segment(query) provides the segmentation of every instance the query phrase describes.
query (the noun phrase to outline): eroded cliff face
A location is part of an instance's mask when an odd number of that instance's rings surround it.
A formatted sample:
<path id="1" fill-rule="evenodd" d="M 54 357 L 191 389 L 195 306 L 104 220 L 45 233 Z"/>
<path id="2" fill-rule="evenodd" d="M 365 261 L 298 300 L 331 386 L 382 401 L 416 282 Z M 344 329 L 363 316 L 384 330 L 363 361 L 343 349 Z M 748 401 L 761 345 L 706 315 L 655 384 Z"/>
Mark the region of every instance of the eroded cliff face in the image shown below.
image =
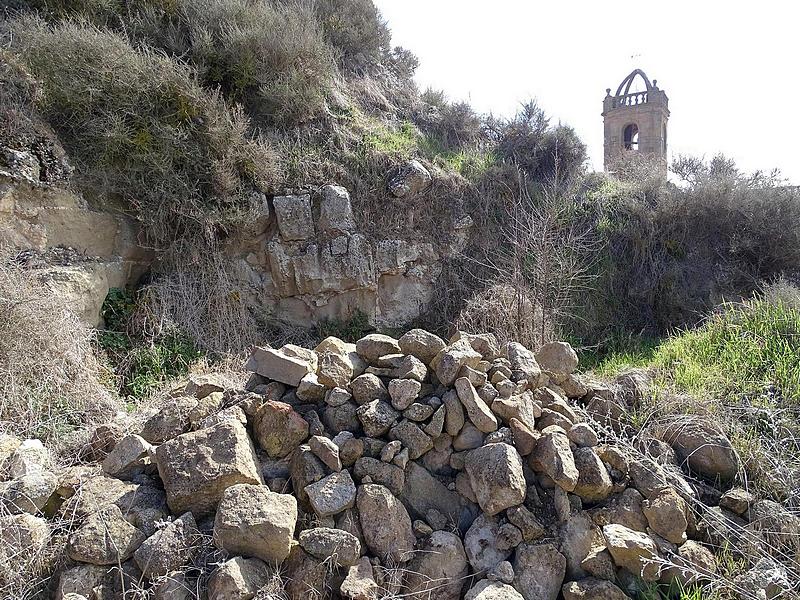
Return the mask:
<path id="1" fill-rule="evenodd" d="M 473 226 L 468 215 L 452 223 L 442 223 L 442 238 L 428 241 L 393 238 L 377 239 L 358 229 L 347 189 L 330 184 L 322 188 L 289 195 L 261 198 L 261 211 L 247 226 L 234 231 L 223 246 L 223 257 L 233 276 L 235 291 L 247 307 L 259 315 L 293 325 L 308 326 L 325 319 L 346 319 L 361 310 L 375 325 L 398 326 L 409 323 L 423 312 L 434 294 L 444 261 L 463 251 Z M 110 288 L 136 286 L 142 275 L 153 267 L 158 254 L 144 248 L 137 221 L 119 213 L 91 209 L 83 198 L 62 186 L 36 181 L 22 173 L 0 173 L 0 239 L 20 253 L 22 259 L 67 296 L 84 322 L 91 326 L 102 325 L 101 306 Z M 405 183 L 398 190 L 401 194 L 412 185 Z"/>
<path id="2" fill-rule="evenodd" d="M 92 210 L 81 197 L 62 187 L 47 184 L 22 175 L 6 171 L 0 174 L 0 243 L 17 252 L 17 260 L 34 270 L 54 288 L 68 298 L 76 313 L 90 326 L 98 326 L 102 323 L 101 310 L 103 301 L 111 288 L 135 284 L 139 277 L 150 268 L 153 254 L 139 245 L 137 223 L 123 214 Z"/>
<path id="3" fill-rule="evenodd" d="M 225 251 L 243 288 L 248 303 L 268 311 L 272 317 L 292 324 L 305 325 L 329 318 L 346 318 L 358 310 L 366 314 L 373 323 L 386 326 L 397 326 L 408 323 L 420 315 L 432 298 L 444 261 L 463 251 L 472 227 L 472 220 L 468 217 L 442 228 L 449 233 L 442 240 L 424 241 L 401 239 L 373 239 L 358 230 L 353 217 L 349 194 L 341 186 L 327 185 L 317 192 L 275 197 L 263 202 L 263 211 L 251 231 L 238 231 L 229 242 Z"/>

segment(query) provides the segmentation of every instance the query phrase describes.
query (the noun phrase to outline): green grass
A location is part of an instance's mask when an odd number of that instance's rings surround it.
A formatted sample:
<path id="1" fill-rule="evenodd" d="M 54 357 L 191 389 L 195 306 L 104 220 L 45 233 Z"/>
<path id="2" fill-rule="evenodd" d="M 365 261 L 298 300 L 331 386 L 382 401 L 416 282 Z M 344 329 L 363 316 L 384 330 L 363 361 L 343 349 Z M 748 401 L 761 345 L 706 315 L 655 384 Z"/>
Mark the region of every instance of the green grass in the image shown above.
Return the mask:
<path id="1" fill-rule="evenodd" d="M 696 328 L 679 331 L 661 341 L 629 335 L 613 336 L 598 349 L 582 354 L 582 366 L 598 375 L 612 375 L 627 367 L 656 367 L 657 384 L 701 397 L 745 398 L 776 397 L 791 405 L 800 405 L 800 303 L 790 296 L 764 294 L 742 304 L 725 304 Z"/>
<path id="2" fill-rule="evenodd" d="M 800 309 L 780 299 L 771 301 L 764 297 L 758 297 L 744 304 L 724 306 L 721 311 L 711 315 L 701 327 L 675 335 L 659 346 L 652 362 L 660 371 L 668 373 L 674 386 L 689 393 L 701 395 L 710 390 L 723 396 L 753 397 L 762 396 L 766 390 L 771 390 L 792 405 L 800 404 Z"/>
<path id="3" fill-rule="evenodd" d="M 596 346 L 582 350 L 580 357 L 581 368 L 601 376 L 611 376 L 627 368 L 642 368 L 650 366 L 659 344 L 659 339 L 642 336 L 637 336 L 626 332 L 621 331 L 613 333 L 606 339 Z M 580 347 L 580 342 L 576 342 L 576 346 Z"/>
<path id="4" fill-rule="evenodd" d="M 370 129 L 363 137 L 363 142 L 368 149 L 378 152 L 397 156 L 403 158 L 410 158 L 418 151 L 420 135 L 412 123 L 404 122 L 396 129 L 392 129 L 381 123 L 375 121 Z"/>

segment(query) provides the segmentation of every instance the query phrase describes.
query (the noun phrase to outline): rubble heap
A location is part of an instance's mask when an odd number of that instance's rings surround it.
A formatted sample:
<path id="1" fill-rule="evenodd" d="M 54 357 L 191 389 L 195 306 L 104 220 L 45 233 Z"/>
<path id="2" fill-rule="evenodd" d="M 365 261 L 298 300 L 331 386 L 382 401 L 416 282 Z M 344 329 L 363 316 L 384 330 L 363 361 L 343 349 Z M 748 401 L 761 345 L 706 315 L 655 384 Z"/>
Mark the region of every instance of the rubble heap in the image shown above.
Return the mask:
<path id="1" fill-rule="evenodd" d="M 727 439 L 707 421 L 685 420 L 648 441 L 647 455 L 619 442 L 614 432 L 624 431 L 626 410 L 640 392 L 635 375 L 609 386 L 575 374 L 579 359 L 568 343 L 548 343 L 535 353 L 516 342 L 501 347 L 492 335 L 456 334 L 449 342 L 417 328 L 397 338 L 372 333 L 352 344 L 330 337 L 311 350 L 295 346 L 254 348 L 245 368 L 252 373 L 245 390 L 226 389 L 213 376 L 195 377 L 160 410 L 126 436 L 112 423 L 96 429 L 90 445 L 100 465 L 78 466 L 56 474 L 41 442 L 0 436 L 0 461 L 5 480 L 0 495 L 8 514 L 0 518 L 4 551 L 31 551 L 52 542 L 50 520 L 69 520 L 68 561 L 52 578 L 56 599 L 93 600 L 122 597 L 123 588 L 157 599 L 244 600 L 257 597 L 376 599 L 389 597 L 484 600 L 625 599 L 643 582 L 678 582 L 684 585 L 713 578 L 718 565 L 712 551 L 722 523 L 740 523 L 752 545 L 767 534 L 772 545 L 792 542 L 798 519 L 773 501 L 758 500 L 740 488 L 728 489 L 738 469 L 737 458 Z M 741 574 L 740 589 L 778 590 L 788 586 L 785 573 L 773 564 Z M 724 493 L 701 479 L 723 483 Z"/>

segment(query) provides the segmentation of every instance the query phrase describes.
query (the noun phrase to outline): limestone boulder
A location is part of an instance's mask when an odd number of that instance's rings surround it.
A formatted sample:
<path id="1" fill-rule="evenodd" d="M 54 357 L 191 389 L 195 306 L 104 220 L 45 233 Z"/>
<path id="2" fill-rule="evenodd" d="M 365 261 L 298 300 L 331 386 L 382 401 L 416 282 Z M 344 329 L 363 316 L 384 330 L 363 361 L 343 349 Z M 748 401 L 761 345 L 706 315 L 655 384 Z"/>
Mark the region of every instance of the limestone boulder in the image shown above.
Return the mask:
<path id="1" fill-rule="evenodd" d="M 686 532 L 688 525 L 688 519 L 689 509 L 684 499 L 672 487 L 665 487 L 657 494 L 642 504 L 642 509 L 651 530 L 671 543 L 679 545 L 686 541 Z"/>
<path id="2" fill-rule="evenodd" d="M 269 567 L 262 561 L 255 558 L 245 558 L 237 556 L 221 564 L 212 574 L 208 582 L 208 592 L 209 600 L 249 600 L 255 597 L 259 590 L 269 582 L 272 576 Z"/>
<path id="3" fill-rule="evenodd" d="M 333 565 L 348 567 L 355 565 L 361 556 L 361 545 L 359 539 L 354 535 L 344 530 L 324 527 L 319 527 L 302 531 L 299 536 L 299 543 L 307 553 L 321 560 L 330 560 Z"/>
<path id="4" fill-rule="evenodd" d="M 392 428 L 389 433 L 390 438 L 401 441 L 404 447 L 408 449 L 409 459 L 414 460 L 422 456 L 433 448 L 433 440 L 415 423 L 405 418 Z"/>
<path id="5" fill-rule="evenodd" d="M 10 561 L 19 556 L 25 555 L 34 556 L 44 548 L 50 537 L 51 531 L 50 525 L 45 519 L 26 513 L 0 516 L 0 560 Z"/>
<path id="6" fill-rule="evenodd" d="M 367 557 L 362 557 L 355 565 L 350 567 L 346 576 L 340 587 L 340 593 L 342 597 L 348 600 L 377 600 L 379 593 L 379 587 L 375 580 L 372 565 Z"/>
<path id="7" fill-rule="evenodd" d="M 270 380 L 279 382 L 296 387 L 305 376 L 316 371 L 316 365 L 306 357 L 289 355 L 283 351 L 270 348 L 254 347 L 245 366 L 246 369 Z"/>
<path id="8" fill-rule="evenodd" d="M 628 596 L 618 587 L 611 582 L 600 579 L 592 578 L 587 578 L 579 581 L 575 581 L 567 583 L 562 587 L 562 593 L 565 600 L 628 600 Z"/>
<path id="9" fill-rule="evenodd" d="M 330 352 L 326 352 L 319 356 L 319 362 L 317 374 L 318 382 L 327 388 L 346 388 L 354 377 L 355 367 L 352 361 L 348 355 Z"/>
<path id="10" fill-rule="evenodd" d="M 374 364 L 382 357 L 386 355 L 401 354 L 401 349 L 396 339 L 386 335 L 374 333 L 375 334 L 369 334 L 363 337 L 356 342 L 356 350 L 359 355 L 370 364 Z"/>
<path id="11" fill-rule="evenodd" d="M 660 568 L 658 561 L 659 555 L 655 542 L 647 535 L 616 524 L 609 524 L 602 528 L 607 547 L 616 565 L 635 575 L 642 577 L 645 581 L 652 582 L 658 580 Z"/>
<path id="12" fill-rule="evenodd" d="M 190 424 L 189 415 L 199 402 L 192 395 L 183 397 L 173 398 L 143 424 L 140 434 L 141 438 L 152 444 L 161 444 L 189 430 Z"/>
<path id="13" fill-rule="evenodd" d="M 167 502 L 171 511 L 177 514 L 191 511 L 196 518 L 211 515 L 228 487 L 238 484 L 263 484 L 254 447 L 243 425 L 236 421 L 226 421 L 213 427 L 181 435 L 159 446 L 155 452 L 159 475 L 164 485 Z"/>
<path id="14" fill-rule="evenodd" d="M 432 360 L 430 365 L 434 371 L 438 379 L 444 386 L 451 386 L 458 376 L 460 370 L 464 365 L 474 368 L 479 364 L 483 357 L 480 353 L 474 350 L 469 341 L 465 339 L 461 339 L 452 343 L 440 350 Z"/>
<path id="15" fill-rule="evenodd" d="M 491 581 L 487 579 L 478 582 L 464 595 L 464 600 L 528 600 L 522 595 L 512 586 L 498 581 Z"/>
<path id="16" fill-rule="evenodd" d="M 58 479 L 54 474 L 47 471 L 35 471 L 8 482 L 0 482 L 0 507 L 11 514 L 27 513 L 35 515 L 44 510 L 48 502 L 54 494 L 58 485 Z"/>
<path id="17" fill-rule="evenodd" d="M 442 397 L 442 401 L 445 408 L 445 415 L 444 428 L 448 435 L 455 437 L 460 433 L 465 423 L 465 415 L 463 406 L 455 390 L 448 390 Z"/>
<path id="18" fill-rule="evenodd" d="M 150 456 L 154 449 L 149 442 L 137 435 L 128 435 L 120 440 L 102 462 L 103 471 L 109 475 L 121 479 L 129 479 L 144 472 L 151 465 Z"/>
<path id="19" fill-rule="evenodd" d="M 411 160 L 395 169 L 388 182 L 388 189 L 391 194 L 398 198 L 404 198 L 413 196 L 427 189 L 432 184 L 432 177 L 429 171 L 417 160 Z"/>
<path id="20" fill-rule="evenodd" d="M 465 469 L 469 477 L 471 486 L 482 510 L 489 516 L 497 514 L 508 508 L 522 504 L 526 491 L 526 485 L 521 457 L 514 447 L 504 443 L 493 443 L 468 452 L 465 463 Z"/>
<path id="21" fill-rule="evenodd" d="M 403 411 L 409 407 L 417 398 L 421 389 L 421 383 L 414 379 L 392 379 L 388 386 L 388 390 L 391 400 L 392 406 L 397 410 Z"/>
<path id="22" fill-rule="evenodd" d="M 533 353 L 518 342 L 509 342 L 506 346 L 506 353 L 510 362 L 515 381 L 526 381 L 528 385 L 531 389 L 536 389 L 545 383 L 546 377 L 543 373 L 541 368 L 537 362 Z"/>
<path id="23" fill-rule="evenodd" d="M 315 235 L 310 196 L 306 194 L 289 196 L 274 196 L 273 204 L 279 232 L 282 239 L 286 241 L 300 241 L 309 239 Z"/>
<path id="24" fill-rule="evenodd" d="M 269 564 L 281 563 L 289 554 L 291 547 L 298 515 L 296 499 L 291 495 L 272 492 L 266 486 L 258 485 L 238 484 L 226 489 L 219 505 L 214 523 L 213 538 L 217 547 L 230 553 L 258 558 Z"/>
<path id="25" fill-rule="evenodd" d="M 730 481 L 736 476 L 739 466 L 738 457 L 729 440 L 717 425 L 709 420 L 698 418 L 683 418 L 660 428 L 657 433 L 661 439 L 671 445 L 681 463 L 686 465 L 694 472 L 710 480 Z"/>
<path id="26" fill-rule="evenodd" d="M 370 552 L 381 559 L 388 558 L 393 561 L 405 563 L 412 559 L 416 540 L 413 532 L 411 520 L 405 507 L 386 487 L 374 484 L 365 484 L 358 487 L 357 505 L 362 533 L 366 544 Z"/>
<path id="27" fill-rule="evenodd" d="M 82 526 L 70 535 L 67 548 L 68 556 L 76 561 L 98 565 L 114 565 L 124 562 L 130 558 L 145 539 L 144 533 L 135 527 L 126 520 L 121 510 L 114 504 L 101 509 L 86 520 Z"/>
<path id="28" fill-rule="evenodd" d="M 506 510 L 506 515 L 509 521 L 520 530 L 524 541 L 529 542 L 544 537 L 546 531 L 543 525 L 529 509 L 524 506 L 516 506 Z"/>
<path id="29" fill-rule="evenodd" d="M 498 564 L 508 559 L 514 549 L 507 547 L 501 549 L 502 544 L 500 543 L 501 525 L 499 518 L 495 516 L 491 517 L 481 513 L 473 522 L 464 536 L 464 543 L 465 551 L 472 569 L 476 572 L 487 572 L 495 568 Z"/>
<path id="30" fill-rule="evenodd" d="M 565 491 L 569 492 L 573 491 L 578 483 L 580 474 L 576 466 L 574 457 L 567 437 L 564 433 L 550 432 L 542 435 L 538 442 L 531 457 L 531 467 L 546 474 Z"/>
<path id="31" fill-rule="evenodd" d="M 406 579 L 406 593 L 411 597 L 421 597 L 432 592 L 438 600 L 458 600 L 468 572 L 468 564 L 465 550 L 460 538 L 453 533 L 446 531 L 435 531 L 426 540 L 407 567 L 409 572 Z"/>
<path id="32" fill-rule="evenodd" d="M 166 575 L 170 572 L 179 570 L 184 566 L 190 564 L 199 551 L 202 541 L 200 532 L 191 513 L 187 512 L 168 524 L 146 539 L 134 553 L 134 559 L 145 577 L 152 580 Z"/>
<path id="33" fill-rule="evenodd" d="M 516 550 L 513 566 L 515 575 L 514 586 L 526 600 L 556 600 L 560 593 L 566 570 L 566 560 L 554 544 L 523 543 Z"/>
<path id="34" fill-rule="evenodd" d="M 535 354 L 535 358 L 540 368 L 557 376 L 559 380 L 563 379 L 574 372 L 578 365 L 578 358 L 576 353 L 569 343 L 563 342 L 551 342 L 542 346 Z"/>
<path id="35" fill-rule="evenodd" d="M 390 398 L 387 388 L 377 376 L 371 373 L 365 373 L 355 378 L 351 383 L 350 387 L 354 400 L 358 405 L 362 405 L 377 399 L 389 402 Z"/>
<path id="36" fill-rule="evenodd" d="M 11 446 L 15 446 L 3 466 L 6 477 L 12 479 L 19 478 L 36 473 L 50 470 L 52 466 L 52 457 L 49 451 L 39 439 L 27 439 L 16 445 L 11 437 Z"/>
<path id="37" fill-rule="evenodd" d="M 299 544 L 295 544 L 283 565 L 281 571 L 284 596 L 290 600 L 306 600 L 310 598 L 324 598 L 326 590 L 331 584 L 331 570 L 329 565 L 307 553 Z"/>
<path id="38" fill-rule="evenodd" d="M 485 433 L 489 433 L 497 430 L 499 426 L 497 418 L 484 401 L 470 382 L 468 378 L 461 377 L 455 380 L 455 386 L 459 399 L 463 406 L 470 421 L 481 431 Z"/>
<path id="39" fill-rule="evenodd" d="M 422 329 L 411 329 L 398 339 L 398 343 L 402 353 L 414 356 L 423 362 L 424 364 L 429 365 L 433 359 L 446 345 L 445 341 L 439 337 Z"/>
<path id="40" fill-rule="evenodd" d="M 255 416 L 254 435 L 259 445 L 271 458 L 282 458 L 288 455 L 308 438 L 309 432 L 308 422 L 288 404 L 278 401 L 265 401 Z"/>
<path id="41" fill-rule="evenodd" d="M 325 185 L 322 189 L 322 196 L 320 204 L 320 214 L 318 222 L 318 230 L 321 232 L 343 233 L 355 231 L 356 227 L 355 221 L 353 216 L 349 193 L 345 188 L 337 185 Z"/>
<path id="42" fill-rule="evenodd" d="M 349 471 L 344 470 L 327 476 L 307 486 L 305 490 L 314 511 L 319 517 L 333 516 L 353 506 L 356 499 L 356 488 Z"/>
<path id="43" fill-rule="evenodd" d="M 582 447 L 576 449 L 573 453 L 575 466 L 578 471 L 578 479 L 572 491 L 586 501 L 592 503 L 605 499 L 610 495 L 613 489 L 613 484 L 607 469 L 592 447 Z"/>
<path id="44" fill-rule="evenodd" d="M 361 457 L 356 460 L 353 469 L 353 474 L 360 481 L 368 477 L 375 483 L 383 485 L 389 489 L 394 495 L 400 495 L 403 491 L 405 480 L 405 474 L 403 469 L 387 462 L 369 457 Z"/>
<path id="45" fill-rule="evenodd" d="M 329 438 L 316 435 L 309 438 L 309 447 L 314 454 L 331 470 L 335 472 L 341 470 L 342 466 L 339 451 L 339 447 Z"/>

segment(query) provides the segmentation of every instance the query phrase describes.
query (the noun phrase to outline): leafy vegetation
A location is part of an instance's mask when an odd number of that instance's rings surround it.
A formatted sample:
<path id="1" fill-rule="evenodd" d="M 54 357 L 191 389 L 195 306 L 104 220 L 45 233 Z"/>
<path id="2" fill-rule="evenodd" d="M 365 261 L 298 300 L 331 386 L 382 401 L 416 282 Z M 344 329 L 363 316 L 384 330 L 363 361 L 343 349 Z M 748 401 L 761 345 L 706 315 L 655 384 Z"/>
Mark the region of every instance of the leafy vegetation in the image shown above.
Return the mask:
<path id="1" fill-rule="evenodd" d="M 320 322 L 316 327 L 319 339 L 331 336 L 337 337 L 347 342 L 355 342 L 362 337 L 373 330 L 368 317 L 363 311 L 356 310 L 347 319 L 328 319 Z"/>
<path id="2" fill-rule="evenodd" d="M 102 311 L 106 327 L 98 332 L 97 343 L 109 359 L 116 376 L 116 391 L 134 403 L 144 399 L 167 382 L 188 372 L 190 366 L 203 356 L 193 340 L 175 328 L 149 338 L 132 332 L 131 320 L 137 308 L 136 299 L 130 291 L 114 288 L 108 292 Z"/>

